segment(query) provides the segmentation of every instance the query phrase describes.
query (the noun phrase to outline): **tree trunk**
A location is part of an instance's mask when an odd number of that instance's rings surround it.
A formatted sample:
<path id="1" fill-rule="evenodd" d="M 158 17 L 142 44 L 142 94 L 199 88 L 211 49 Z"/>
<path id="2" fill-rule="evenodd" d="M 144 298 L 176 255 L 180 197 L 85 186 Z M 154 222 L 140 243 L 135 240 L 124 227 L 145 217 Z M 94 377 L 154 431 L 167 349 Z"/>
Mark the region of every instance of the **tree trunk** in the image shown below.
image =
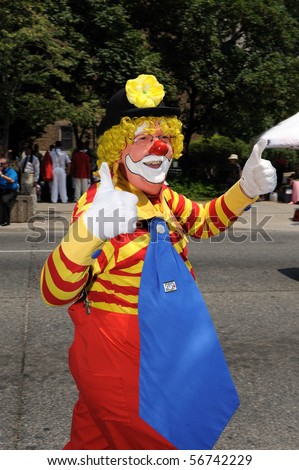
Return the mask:
<path id="1" fill-rule="evenodd" d="M 3 150 L 5 155 L 7 155 L 8 148 L 9 142 L 9 132 L 10 120 L 7 112 L 4 112 L 3 123 Z"/>
<path id="2" fill-rule="evenodd" d="M 182 157 L 182 162 L 181 160 L 183 174 L 184 176 L 189 177 L 189 147 L 192 135 L 193 135 L 194 131 L 194 122 L 195 108 L 196 92 L 192 89 L 189 94 L 190 107 L 189 108 L 189 116 L 184 138 L 184 153 Z"/>

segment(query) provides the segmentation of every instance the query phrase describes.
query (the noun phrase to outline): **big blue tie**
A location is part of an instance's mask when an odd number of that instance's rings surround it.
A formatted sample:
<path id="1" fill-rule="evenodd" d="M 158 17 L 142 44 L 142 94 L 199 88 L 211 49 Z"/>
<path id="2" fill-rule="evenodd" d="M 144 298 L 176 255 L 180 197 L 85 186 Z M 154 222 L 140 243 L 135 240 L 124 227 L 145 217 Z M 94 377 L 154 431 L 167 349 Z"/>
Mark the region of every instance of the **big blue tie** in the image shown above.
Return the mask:
<path id="1" fill-rule="evenodd" d="M 138 310 L 140 330 L 140 416 L 178 449 L 212 449 L 218 438 L 239 405 L 239 399 L 219 341 L 207 308 L 198 287 L 184 262 L 170 242 L 168 227 L 164 220 L 158 218 L 151 220 L 150 227 L 151 240 L 146 255 L 141 280 Z"/>

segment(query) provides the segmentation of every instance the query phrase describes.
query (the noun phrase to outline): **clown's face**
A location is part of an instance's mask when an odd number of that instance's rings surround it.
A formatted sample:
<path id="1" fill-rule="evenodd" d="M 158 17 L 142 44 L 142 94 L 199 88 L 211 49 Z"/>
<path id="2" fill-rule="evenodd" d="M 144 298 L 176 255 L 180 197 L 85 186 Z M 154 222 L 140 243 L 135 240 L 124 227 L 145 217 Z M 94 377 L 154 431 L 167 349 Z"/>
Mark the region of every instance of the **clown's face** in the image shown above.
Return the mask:
<path id="1" fill-rule="evenodd" d="M 149 195 L 156 195 L 160 192 L 162 185 L 166 178 L 172 159 L 173 152 L 169 135 L 164 135 L 161 128 L 157 122 L 154 134 L 150 134 L 146 133 L 147 122 L 137 128 L 133 142 L 127 145 L 125 149 L 121 152 L 121 158 L 119 163 L 121 171 L 131 184 Z"/>

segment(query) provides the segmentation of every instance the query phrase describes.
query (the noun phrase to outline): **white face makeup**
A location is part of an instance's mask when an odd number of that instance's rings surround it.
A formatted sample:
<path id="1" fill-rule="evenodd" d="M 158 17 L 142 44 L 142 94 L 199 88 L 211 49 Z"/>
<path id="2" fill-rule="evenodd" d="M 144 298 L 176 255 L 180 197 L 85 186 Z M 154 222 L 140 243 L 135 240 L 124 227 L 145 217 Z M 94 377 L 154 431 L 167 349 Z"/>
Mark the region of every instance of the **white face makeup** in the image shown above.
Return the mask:
<path id="1" fill-rule="evenodd" d="M 138 175 L 142 177 L 147 181 L 155 184 L 164 182 L 170 166 L 172 159 L 168 161 L 168 158 L 164 156 L 148 155 L 143 158 L 139 161 L 135 162 L 131 159 L 130 155 L 125 156 L 125 162 L 127 167 L 132 174 Z"/>
<path id="2" fill-rule="evenodd" d="M 172 159 L 173 152 L 169 137 L 164 135 L 159 123 L 156 124 L 156 130 L 154 134 L 148 134 L 146 130 L 150 124 L 145 122 L 135 130 L 135 134 L 134 141 L 131 143 L 122 151 L 120 163 L 120 167 L 129 182 L 146 193 L 152 195 L 158 194 L 161 189 L 162 185 L 166 178 Z"/>
<path id="3" fill-rule="evenodd" d="M 143 133 L 146 128 L 147 128 L 149 123 L 148 122 L 144 122 L 143 124 L 137 127 L 135 133 L 134 132 L 135 137 L 138 135 Z"/>

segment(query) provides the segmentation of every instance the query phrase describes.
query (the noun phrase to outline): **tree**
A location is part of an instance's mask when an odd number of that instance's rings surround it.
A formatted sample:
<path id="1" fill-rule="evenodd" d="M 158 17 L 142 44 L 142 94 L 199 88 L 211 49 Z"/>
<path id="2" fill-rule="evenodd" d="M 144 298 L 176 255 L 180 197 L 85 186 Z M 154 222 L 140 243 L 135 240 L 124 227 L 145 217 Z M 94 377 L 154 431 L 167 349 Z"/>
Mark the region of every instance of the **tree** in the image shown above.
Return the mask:
<path id="1" fill-rule="evenodd" d="M 68 116 L 68 104 L 60 90 L 61 85 L 70 81 L 70 72 L 74 67 L 80 55 L 67 39 L 66 29 L 68 22 L 71 18 L 65 1 L 60 3 L 61 10 L 60 20 L 61 24 L 53 19 L 48 13 L 50 7 L 53 16 L 55 12 L 51 1 L 35 1 L 34 4 L 26 0 L 15 2 L 11 0 L 1 1 L 0 32 L 0 47 L 1 63 L 0 78 L 1 82 L 0 91 L 0 114 L 3 118 L 4 136 L 4 146 L 6 151 L 9 140 L 9 129 L 12 124 L 20 120 L 30 128 L 43 128 L 44 125 L 54 121 L 57 117 Z"/>
<path id="2" fill-rule="evenodd" d="M 79 3 L 75 0 L 70 0 L 69 4 L 74 18 L 76 31 L 86 38 L 86 50 L 91 62 L 86 75 L 90 85 L 99 100 L 103 111 L 109 98 L 118 90 L 123 87 L 126 80 L 140 73 L 160 73 L 160 57 L 158 52 L 150 50 L 144 31 L 135 29 L 132 26 L 130 17 L 127 11 L 127 2 L 103 0 L 83 0 Z"/>
<path id="3" fill-rule="evenodd" d="M 206 183 L 208 182 L 224 184 L 226 182 L 228 174 L 229 166 L 228 158 L 230 154 L 235 153 L 239 156 L 239 163 L 242 167 L 247 159 L 250 152 L 250 146 L 239 139 L 232 140 L 228 137 L 215 134 L 211 137 L 201 137 L 191 141 L 189 151 L 189 162 L 192 170 L 190 173 L 190 179 L 199 180 Z"/>
<path id="4" fill-rule="evenodd" d="M 162 65 L 172 75 L 181 95 L 187 148 L 193 133 L 208 135 L 218 132 L 233 138 L 240 138 L 247 141 L 275 123 L 294 113 L 298 107 L 298 14 L 295 15 L 296 2 L 277 0 L 186 0 L 146 1 L 141 10 L 136 0 L 129 3 L 134 26 L 142 28 L 146 25 L 148 39 L 153 49 L 160 52 Z"/>
<path id="5" fill-rule="evenodd" d="M 78 140 L 87 127 L 97 124 L 103 113 L 107 101 L 127 80 L 141 73 L 152 73 L 165 85 L 167 101 L 170 105 L 181 105 L 187 156 L 189 143 L 194 134 L 209 136 L 217 133 L 249 142 L 255 136 L 297 111 L 299 90 L 298 70 L 299 66 L 298 3 L 294 0 L 178 0 L 146 0 L 141 4 L 135 0 L 64 0 L 60 2 L 36 0 L 33 5 L 28 1 L 0 0 L 1 11 L 0 24 L 0 52 L 2 60 L 0 94 L 0 114 L 5 122 L 6 136 L 9 125 L 20 120 L 24 129 L 26 123 L 31 128 L 38 129 L 58 118 L 66 117 L 71 120 Z"/>

